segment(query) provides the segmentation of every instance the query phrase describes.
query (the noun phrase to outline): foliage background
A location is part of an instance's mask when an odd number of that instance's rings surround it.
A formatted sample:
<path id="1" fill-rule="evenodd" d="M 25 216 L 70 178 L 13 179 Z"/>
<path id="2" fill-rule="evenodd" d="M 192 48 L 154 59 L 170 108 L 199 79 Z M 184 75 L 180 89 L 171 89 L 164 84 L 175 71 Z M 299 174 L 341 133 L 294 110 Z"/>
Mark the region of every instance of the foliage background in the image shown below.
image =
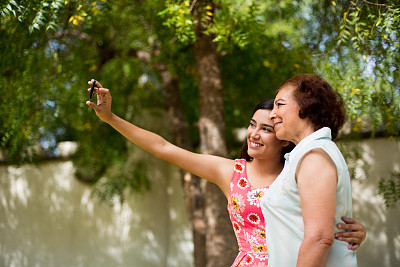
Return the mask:
<path id="1" fill-rule="evenodd" d="M 192 48 L 195 38 L 190 1 L 137 1 L 115 0 L 88 1 L 80 0 L 39 0 L 25 1 L 7 0 L 0 3 L 0 96 L 0 146 L 5 163 L 20 164 L 58 156 L 57 143 L 64 141 L 77 141 L 79 145 L 74 161 L 79 179 L 96 184 L 95 191 L 102 200 L 110 200 L 114 195 L 124 198 L 125 189 L 135 192 L 146 190 L 150 185 L 143 171 L 143 162 L 135 161 L 126 164 L 132 147 L 111 128 L 101 123 L 84 103 L 88 97 L 85 89 L 90 78 L 96 78 L 113 91 L 113 112 L 140 125 L 142 111 L 146 109 L 161 110 L 165 108 L 165 95 L 160 86 L 160 77 L 151 65 L 157 62 L 165 62 L 169 70 L 179 78 L 179 88 L 194 148 L 200 144 L 196 125 L 199 115 L 197 82 Z M 297 73 L 312 72 L 322 75 L 338 90 L 346 101 L 349 120 L 341 139 L 385 137 L 398 140 L 400 123 L 399 46 L 400 5 L 397 0 L 381 1 L 285 1 L 229 1 L 221 0 L 208 7 L 202 19 L 215 22 L 206 28 L 206 33 L 213 35 L 221 57 L 221 70 L 224 88 L 226 135 L 229 153 L 232 158 L 238 155 L 241 144 L 235 138 L 232 130 L 246 125 L 252 108 L 260 99 L 273 97 L 275 88 L 283 81 Z M 391 206 L 399 200 L 400 182 L 398 173 L 381 180 L 381 193 Z M 145 63 L 137 57 L 138 50 L 151 54 L 151 60 Z M 345 151 L 348 155 L 357 157 L 357 151 Z M 106 177 L 105 182 L 97 183 L 100 177 Z"/>

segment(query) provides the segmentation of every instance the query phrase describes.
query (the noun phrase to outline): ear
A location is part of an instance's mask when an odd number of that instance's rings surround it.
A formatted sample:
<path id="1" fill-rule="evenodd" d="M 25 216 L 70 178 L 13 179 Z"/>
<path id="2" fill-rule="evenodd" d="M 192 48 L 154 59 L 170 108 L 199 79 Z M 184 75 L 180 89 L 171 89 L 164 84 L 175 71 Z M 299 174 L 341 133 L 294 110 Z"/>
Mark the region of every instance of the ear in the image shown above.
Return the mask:
<path id="1" fill-rule="evenodd" d="M 287 141 L 282 141 L 283 147 L 285 147 L 289 146 L 291 142 Z"/>

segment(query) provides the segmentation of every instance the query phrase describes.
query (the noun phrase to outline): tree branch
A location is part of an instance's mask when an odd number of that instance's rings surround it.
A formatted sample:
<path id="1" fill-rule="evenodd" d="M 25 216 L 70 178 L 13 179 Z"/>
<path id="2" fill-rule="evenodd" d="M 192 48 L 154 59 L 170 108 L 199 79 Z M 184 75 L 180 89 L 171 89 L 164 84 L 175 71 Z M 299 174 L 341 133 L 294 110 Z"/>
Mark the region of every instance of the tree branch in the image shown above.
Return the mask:
<path id="1" fill-rule="evenodd" d="M 137 58 L 138 60 L 147 64 L 150 64 L 151 62 L 152 55 L 148 52 L 134 49 L 130 49 L 128 52 L 128 56 Z"/>
<path id="2" fill-rule="evenodd" d="M 189 9 L 190 14 L 192 12 L 195 5 L 197 1 L 198 0 L 193 0 L 193 1 Z"/>
<path id="3" fill-rule="evenodd" d="M 141 62 L 151 65 L 158 70 L 163 70 L 166 66 L 162 63 L 151 63 L 152 54 L 148 52 L 134 49 L 130 49 L 127 54 L 128 56 L 137 58 Z M 81 40 L 93 43 L 93 39 L 87 34 L 79 31 L 73 30 L 64 30 L 58 32 L 51 36 L 48 36 L 47 40 L 57 39 L 61 39 L 65 37 L 72 37 Z M 115 56 L 121 55 L 121 50 L 112 49 L 108 49 L 108 50 L 102 53 L 103 57 L 100 63 L 100 68 L 103 64 Z M 158 49 L 154 49 L 154 54 L 156 55 L 161 52 Z"/>
<path id="4" fill-rule="evenodd" d="M 379 6 L 391 7 L 395 7 L 392 5 L 382 4 L 370 2 L 366 0 L 361 0 L 364 2 L 368 4 Z"/>
<path id="5" fill-rule="evenodd" d="M 60 39 L 66 36 L 74 37 L 75 38 L 86 41 L 91 42 L 93 41 L 88 34 L 79 31 L 73 30 L 64 30 L 62 31 L 57 32 L 53 35 L 48 37 L 48 39 Z"/>

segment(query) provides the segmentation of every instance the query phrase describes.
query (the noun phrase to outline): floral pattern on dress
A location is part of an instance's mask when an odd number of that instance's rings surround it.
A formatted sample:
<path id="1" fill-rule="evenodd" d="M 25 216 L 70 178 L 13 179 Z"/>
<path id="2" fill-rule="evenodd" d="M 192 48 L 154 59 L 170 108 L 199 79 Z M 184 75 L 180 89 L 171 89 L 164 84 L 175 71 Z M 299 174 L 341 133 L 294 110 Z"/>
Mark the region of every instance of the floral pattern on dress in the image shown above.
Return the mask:
<path id="1" fill-rule="evenodd" d="M 252 246 L 252 250 L 256 258 L 262 260 L 267 260 L 268 258 L 268 252 L 266 244 L 260 243 L 253 243 Z"/>
<path id="2" fill-rule="evenodd" d="M 248 192 L 247 195 L 247 199 L 250 203 L 250 205 L 254 205 L 258 207 L 262 206 L 261 205 L 261 198 L 263 197 L 266 188 L 258 188 Z"/>
<path id="3" fill-rule="evenodd" d="M 249 235 L 247 232 L 246 234 L 247 238 L 247 242 L 250 244 L 251 250 L 256 259 L 264 260 L 268 259 L 268 251 L 267 246 L 265 240 L 267 239 L 263 238 L 258 237 L 260 236 Z"/>
<path id="4" fill-rule="evenodd" d="M 244 208 L 244 205 L 243 196 L 237 193 L 233 193 L 235 194 L 232 194 L 231 199 L 232 209 L 236 212 L 243 212 Z"/>
<path id="5" fill-rule="evenodd" d="M 232 222 L 235 233 L 240 233 L 241 229 L 240 225 L 235 221 L 233 222 Z"/>
<path id="6" fill-rule="evenodd" d="M 260 217 L 261 216 L 259 216 L 255 213 L 250 213 L 247 217 L 247 218 L 251 223 L 255 224 L 259 224 L 261 220 Z"/>
<path id="7" fill-rule="evenodd" d="M 250 183 L 247 177 L 246 162 L 244 159 L 235 160 L 234 171 L 230 186 L 228 209 L 234 231 L 237 238 L 239 249 L 239 253 L 232 266 L 237 267 L 239 266 L 264 267 L 268 266 L 268 250 L 266 245 L 265 222 L 261 209 L 261 199 L 268 190 L 268 187 L 258 188 L 253 188 Z"/>
<path id="8" fill-rule="evenodd" d="M 266 234 L 264 229 L 258 228 L 254 228 L 252 234 L 254 236 L 258 239 L 261 240 L 265 240 L 266 238 Z"/>
<path id="9" fill-rule="evenodd" d="M 245 178 L 240 178 L 242 179 L 239 179 L 238 183 L 238 187 L 242 189 L 245 189 L 249 187 L 249 184 Z"/>
<path id="10" fill-rule="evenodd" d="M 246 255 L 245 259 L 244 260 L 245 265 L 251 265 L 254 261 L 254 257 L 251 255 Z"/>
<path id="11" fill-rule="evenodd" d="M 240 173 L 242 173 L 244 169 L 244 165 L 239 162 L 235 162 L 234 170 Z"/>
<path id="12" fill-rule="evenodd" d="M 243 225 L 244 224 L 244 220 L 241 214 L 243 212 L 244 208 L 244 201 L 243 196 L 237 193 L 233 194 L 232 193 L 230 205 L 232 210 L 232 214 L 235 219 Z"/>

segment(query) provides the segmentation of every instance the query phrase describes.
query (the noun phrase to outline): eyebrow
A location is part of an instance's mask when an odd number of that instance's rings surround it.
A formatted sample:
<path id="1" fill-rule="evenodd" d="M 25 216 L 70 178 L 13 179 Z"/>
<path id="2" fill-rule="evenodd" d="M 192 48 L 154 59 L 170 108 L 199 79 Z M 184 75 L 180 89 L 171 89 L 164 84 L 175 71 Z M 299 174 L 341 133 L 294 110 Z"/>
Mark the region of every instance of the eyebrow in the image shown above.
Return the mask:
<path id="1" fill-rule="evenodd" d="M 276 104 L 278 101 L 285 101 L 285 100 L 281 98 L 276 100 L 275 101 L 274 103 Z"/>
<path id="2" fill-rule="evenodd" d="M 273 129 L 275 128 L 271 125 L 263 123 L 262 126 L 263 126 L 269 127 Z M 257 123 L 256 120 L 252 119 L 251 120 L 251 121 Z"/>

